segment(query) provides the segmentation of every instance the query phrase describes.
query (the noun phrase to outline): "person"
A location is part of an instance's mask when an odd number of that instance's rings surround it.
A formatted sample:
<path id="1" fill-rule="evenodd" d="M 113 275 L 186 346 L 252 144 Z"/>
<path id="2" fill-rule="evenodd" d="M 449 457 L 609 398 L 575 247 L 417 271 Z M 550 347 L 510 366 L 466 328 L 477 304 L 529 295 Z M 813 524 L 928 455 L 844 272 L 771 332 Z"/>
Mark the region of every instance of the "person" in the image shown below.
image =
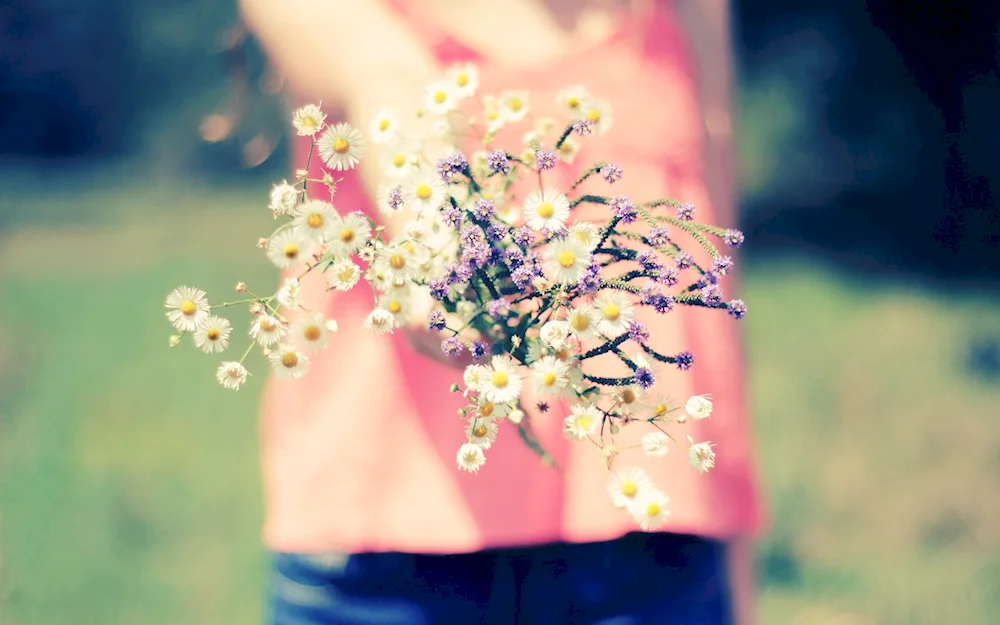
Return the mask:
<path id="1" fill-rule="evenodd" d="M 717 467 L 703 476 L 692 470 L 681 453 L 667 454 L 650 473 L 671 495 L 672 514 L 659 532 L 638 533 L 630 517 L 612 508 L 604 489 L 606 470 L 592 446 L 565 441 L 559 416 L 530 412 L 538 436 L 562 469 L 547 467 L 510 432 L 490 449 L 486 465 L 474 476 L 456 470 L 455 452 L 465 438 L 456 414 L 462 400 L 447 388 L 462 375 L 435 350 L 438 339 L 416 326 L 383 338 L 358 330 L 372 303 L 362 288 L 332 295 L 318 280 L 304 282 L 306 300 L 338 321 L 341 330 L 300 381 L 269 381 L 262 403 L 261 437 L 266 516 L 263 541 L 275 553 L 268 622 L 282 625 L 332 623 L 596 623 L 750 624 L 753 613 L 749 542 L 763 524 L 755 483 L 738 327 L 724 314 L 679 309 L 655 322 L 656 339 L 692 350 L 699 360 L 690 371 L 664 371 L 663 380 L 676 396 L 711 391 L 716 402 L 712 418 L 685 425 L 696 438 L 717 443 Z M 676 197 L 695 203 L 701 220 L 731 226 L 734 218 L 730 157 L 728 12 L 725 0 L 685 0 L 620 3 L 543 0 L 468 1 L 241 0 L 242 13 L 300 102 L 321 101 L 331 119 L 346 119 L 363 129 L 381 107 L 411 110 L 425 86 L 455 62 L 472 61 L 480 67 L 481 93 L 512 87 L 531 89 L 533 106 L 553 101 L 556 89 L 578 83 L 612 102 L 614 130 L 595 139 L 592 153 L 615 159 L 627 172 L 619 187 L 633 198 Z M 380 221 L 371 199 L 379 181 L 378 158 L 367 158 L 356 171 L 344 173 L 333 200 L 340 210 L 360 210 Z M 296 142 L 293 167 L 304 168 L 308 145 Z M 562 180 L 572 180 L 575 170 L 565 166 Z"/>

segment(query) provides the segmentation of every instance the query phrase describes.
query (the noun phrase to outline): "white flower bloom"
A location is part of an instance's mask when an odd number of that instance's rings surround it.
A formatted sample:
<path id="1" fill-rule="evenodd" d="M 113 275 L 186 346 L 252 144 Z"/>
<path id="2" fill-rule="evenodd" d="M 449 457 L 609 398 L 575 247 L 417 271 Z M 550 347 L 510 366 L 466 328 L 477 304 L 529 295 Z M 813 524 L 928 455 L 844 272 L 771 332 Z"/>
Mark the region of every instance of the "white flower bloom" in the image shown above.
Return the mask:
<path id="1" fill-rule="evenodd" d="M 228 346 L 229 337 L 231 333 L 231 325 L 229 320 L 223 317 L 215 315 L 210 315 L 199 326 L 194 333 L 193 337 L 195 345 L 204 352 L 209 353 L 218 353 L 224 351 Z"/>
<path id="2" fill-rule="evenodd" d="M 369 219 L 359 212 L 352 212 L 335 220 L 331 225 L 329 243 L 331 252 L 335 257 L 342 258 L 347 257 L 358 252 L 367 245 L 371 238 L 371 229 Z"/>
<path id="3" fill-rule="evenodd" d="M 522 90 L 512 90 L 502 92 L 499 97 L 500 110 L 508 123 L 514 123 L 523 119 L 528 112 L 530 95 L 528 91 Z"/>
<path id="4" fill-rule="evenodd" d="M 482 395 L 480 395 L 475 406 L 475 416 L 482 419 L 497 419 L 506 417 L 511 414 L 514 409 L 513 405 L 508 403 L 497 404 L 488 400 Z"/>
<path id="5" fill-rule="evenodd" d="M 519 397 L 522 386 L 522 381 L 518 373 L 517 366 L 508 354 L 493 356 L 488 369 L 488 375 L 481 389 L 484 398 L 497 404 L 509 403 L 513 402 Z"/>
<path id="6" fill-rule="evenodd" d="M 568 87 L 559 91 L 556 98 L 558 104 L 566 110 L 571 115 L 575 118 L 581 117 L 581 112 L 584 102 L 590 100 L 590 93 L 582 86 L 576 85 Z"/>
<path id="7" fill-rule="evenodd" d="M 715 466 L 715 455 L 712 444 L 706 441 L 692 445 L 689 450 L 689 460 L 692 466 L 701 473 L 704 473 Z"/>
<path id="8" fill-rule="evenodd" d="M 665 456 L 669 452 L 668 441 L 669 440 L 666 434 L 662 432 L 657 431 L 646 434 L 642 437 L 641 442 L 644 451 L 648 456 L 659 457 Z"/>
<path id="9" fill-rule="evenodd" d="M 608 338 L 615 338 L 627 331 L 631 323 L 636 318 L 632 303 L 624 293 L 608 290 L 600 293 L 594 300 L 594 306 L 601 315 L 601 320 L 598 326 L 599 331 Z"/>
<path id="10" fill-rule="evenodd" d="M 631 508 L 632 504 L 645 490 L 653 488 L 651 481 L 644 471 L 636 467 L 623 467 L 611 474 L 607 488 L 615 508 Z"/>
<path id="11" fill-rule="evenodd" d="M 338 331 L 338 324 L 336 320 L 330 319 L 326 321 L 326 327 L 327 331 L 333 333 Z"/>
<path id="12" fill-rule="evenodd" d="M 646 396 L 646 391 L 636 385 L 631 385 L 618 388 L 620 389 L 614 393 L 614 400 L 622 410 L 631 413 L 637 412 L 643 405 L 641 400 Z"/>
<path id="13" fill-rule="evenodd" d="M 220 384 L 227 389 L 238 390 L 244 385 L 249 374 L 245 367 L 241 363 L 234 361 L 222 362 L 217 371 L 216 377 Z"/>
<path id="14" fill-rule="evenodd" d="M 425 211 L 436 211 L 444 202 L 447 196 L 447 187 L 436 173 L 428 172 L 418 172 L 407 179 L 402 186 L 403 196 L 405 205 L 418 213 Z"/>
<path id="15" fill-rule="evenodd" d="M 568 164 L 572 164 L 579 151 L 579 145 L 571 138 L 567 137 L 559 147 L 556 152 L 558 159 Z"/>
<path id="16" fill-rule="evenodd" d="M 168 309 L 167 316 L 172 325 L 178 330 L 186 332 L 193 332 L 209 315 L 210 307 L 204 291 L 193 287 L 181 286 L 170 293 L 166 299 L 165 305 Z"/>
<path id="17" fill-rule="evenodd" d="M 291 339 L 306 352 L 316 352 L 325 348 L 329 339 L 329 331 L 322 313 L 317 312 L 301 316 L 292 323 Z"/>
<path id="18" fill-rule="evenodd" d="M 478 392 L 490 373 L 487 367 L 479 364 L 473 364 L 466 367 L 463 374 L 463 381 L 466 388 L 465 395 L 467 396 L 472 392 Z"/>
<path id="19" fill-rule="evenodd" d="M 410 312 L 409 299 L 405 290 L 399 289 L 394 289 L 380 296 L 378 303 L 378 307 L 387 311 L 392 314 L 398 327 L 404 326 L 409 318 Z"/>
<path id="20" fill-rule="evenodd" d="M 545 356 L 531 366 L 532 376 L 537 395 L 542 398 L 561 394 L 568 386 L 569 382 L 568 374 L 569 368 L 565 363 L 552 356 Z"/>
<path id="21" fill-rule="evenodd" d="M 383 183 L 378 186 L 375 198 L 376 208 L 384 215 L 390 215 L 400 211 L 405 207 L 401 200 L 402 198 L 402 193 L 400 185 L 396 184 L 387 184 Z M 399 199 L 397 204 L 393 204 L 396 194 L 399 194 Z"/>
<path id="22" fill-rule="evenodd" d="M 326 165 L 333 170 L 342 171 L 353 169 L 364 155 L 366 147 L 362 134 L 355 128 L 347 123 L 339 123 L 335 126 L 331 126 L 327 129 L 317 142 L 320 156 Z"/>
<path id="23" fill-rule="evenodd" d="M 525 415 L 523 411 L 515 408 L 511 410 L 507 417 L 509 421 L 515 425 L 521 423 Z"/>
<path id="24" fill-rule="evenodd" d="M 564 321 L 553 320 L 548 322 L 543 325 L 540 331 L 540 339 L 545 345 L 554 349 L 561 349 L 569 336 L 570 330 L 569 324 Z"/>
<path id="25" fill-rule="evenodd" d="M 570 213 L 570 206 L 566 196 L 556 190 L 549 188 L 542 191 L 535 190 L 527 196 L 523 204 L 523 208 L 527 225 L 536 231 L 546 229 L 553 231 L 561 231 Z"/>
<path id="26" fill-rule="evenodd" d="M 361 275 L 361 269 L 353 262 L 347 258 L 338 259 L 326 272 L 327 278 L 327 283 L 329 287 L 340 291 L 348 291 L 356 285 Z"/>
<path id="27" fill-rule="evenodd" d="M 501 104 L 495 96 L 484 96 L 482 102 L 484 109 L 484 116 L 486 123 L 488 132 L 495 132 L 505 125 L 508 120 L 503 111 Z"/>
<path id="28" fill-rule="evenodd" d="M 609 103 L 603 100 L 595 99 L 588 99 L 582 104 L 580 113 L 578 118 L 591 121 L 594 125 L 594 132 L 597 134 L 602 134 L 608 131 L 611 127 L 613 120 L 612 110 Z"/>
<path id="29" fill-rule="evenodd" d="M 477 472 L 480 467 L 485 463 L 485 455 L 481 446 L 470 443 L 466 443 L 461 446 L 457 454 L 457 464 L 460 469 L 473 473 Z"/>
<path id="30" fill-rule="evenodd" d="M 449 81 L 437 81 L 425 87 L 424 98 L 424 108 L 433 115 L 444 115 L 456 108 L 458 100 L 456 90 Z"/>
<path id="31" fill-rule="evenodd" d="M 600 230 L 595 224 L 588 222 L 579 222 L 570 226 L 568 238 L 573 240 L 589 251 L 593 252 L 600 240 Z"/>
<path id="32" fill-rule="evenodd" d="M 374 332 L 379 335 L 392 333 L 396 325 L 395 316 L 387 310 L 380 308 L 375 308 L 367 317 L 364 323 L 365 329 Z"/>
<path id="33" fill-rule="evenodd" d="M 298 191 L 294 186 L 290 185 L 285 181 L 273 186 L 270 195 L 270 201 L 268 207 L 273 213 L 275 217 L 282 215 L 286 215 L 293 214 L 298 198 Z"/>
<path id="34" fill-rule="evenodd" d="M 545 253 L 545 275 L 555 282 L 563 284 L 575 284 L 585 274 L 591 263 L 591 254 L 586 248 L 570 237 L 564 237 L 552 240 Z"/>
<path id="35" fill-rule="evenodd" d="M 250 334 L 254 341 L 263 347 L 268 347 L 280 341 L 285 334 L 286 328 L 279 320 L 272 316 L 266 315 L 261 315 L 254 320 L 250 328 Z"/>
<path id="36" fill-rule="evenodd" d="M 269 260 L 279 269 L 288 269 L 302 262 L 307 262 L 313 244 L 298 229 L 285 229 L 269 239 L 266 252 Z"/>
<path id="37" fill-rule="evenodd" d="M 558 122 L 554 119 L 550 117 L 544 117 L 537 120 L 535 124 L 535 130 L 540 136 L 540 138 L 547 135 L 557 128 Z"/>
<path id="38" fill-rule="evenodd" d="M 596 330 L 602 318 L 601 313 L 592 306 L 586 303 L 582 303 L 570 310 L 567 321 L 573 334 L 582 341 L 596 337 Z"/>
<path id="39" fill-rule="evenodd" d="M 427 226 L 422 222 L 418 220 L 410 220 L 404 226 L 404 234 L 406 238 L 412 241 L 422 241 L 427 233 Z"/>
<path id="40" fill-rule="evenodd" d="M 466 429 L 466 434 L 468 442 L 479 446 L 485 450 L 490 448 L 495 441 L 498 431 L 498 423 L 492 419 L 485 419 L 477 418 L 471 420 Z"/>
<path id="41" fill-rule="evenodd" d="M 708 395 L 696 395 L 689 398 L 685 405 L 685 410 L 689 416 L 698 420 L 706 418 L 711 415 L 713 408 L 713 403 Z"/>
<path id="42" fill-rule="evenodd" d="M 473 96 L 477 90 L 479 85 L 479 75 L 478 70 L 474 65 L 467 63 L 450 66 L 446 74 L 446 78 L 451 84 L 457 98 L 462 99 Z"/>
<path id="43" fill-rule="evenodd" d="M 669 499 L 665 494 L 654 488 L 649 488 L 644 490 L 642 494 L 634 500 L 631 510 L 634 519 L 644 531 L 651 531 L 661 526 L 670 514 L 668 509 Z"/>
<path id="44" fill-rule="evenodd" d="M 302 377 L 306 372 L 310 361 L 308 357 L 297 349 L 294 345 L 286 344 L 282 344 L 268 355 L 269 360 L 273 370 L 278 378 L 291 379 L 297 379 Z"/>
<path id="45" fill-rule="evenodd" d="M 456 315 L 464 322 L 470 321 L 473 316 L 478 312 L 480 307 L 477 303 L 467 300 L 461 300 L 456 303 Z"/>
<path id="46" fill-rule="evenodd" d="M 576 440 L 582 440 L 595 433 L 602 420 L 602 416 L 595 406 L 591 404 L 586 405 L 582 404 L 577 404 L 571 407 L 571 414 L 566 417 L 564 423 L 564 431 L 567 437 Z"/>
<path id="47" fill-rule="evenodd" d="M 528 131 L 523 135 L 522 139 L 522 143 L 526 151 L 531 151 L 533 154 L 533 150 L 531 149 L 531 145 L 533 141 L 538 141 L 540 142 L 543 137 L 539 131 L 533 129 Z"/>
<path id="48" fill-rule="evenodd" d="M 288 277 L 279 290 L 276 296 L 280 304 L 288 308 L 298 308 L 301 303 L 301 286 L 298 279 L 294 277 Z"/>
<path id="49" fill-rule="evenodd" d="M 398 125 L 396 116 L 387 109 L 382 109 L 373 117 L 370 127 L 370 136 L 373 143 L 385 143 L 393 139 L 398 133 Z"/>
<path id="50" fill-rule="evenodd" d="M 330 237 L 332 226 L 337 218 L 337 214 L 334 208 L 330 203 L 319 200 L 309 200 L 298 205 L 293 221 L 294 228 L 301 236 L 310 238 L 315 241 L 322 241 Z"/>
<path id="51" fill-rule="evenodd" d="M 652 417 L 660 419 L 667 415 L 671 410 L 669 400 L 661 394 L 659 394 L 648 401 L 648 408 L 652 413 Z"/>
<path id="52" fill-rule="evenodd" d="M 307 104 L 294 112 L 292 123 L 299 136 L 313 136 L 322 129 L 326 116 L 317 104 Z"/>
<path id="53" fill-rule="evenodd" d="M 415 164 L 420 159 L 420 152 L 412 141 L 400 140 L 393 143 L 384 153 L 381 161 L 383 173 L 392 180 L 404 180 L 418 170 Z"/>

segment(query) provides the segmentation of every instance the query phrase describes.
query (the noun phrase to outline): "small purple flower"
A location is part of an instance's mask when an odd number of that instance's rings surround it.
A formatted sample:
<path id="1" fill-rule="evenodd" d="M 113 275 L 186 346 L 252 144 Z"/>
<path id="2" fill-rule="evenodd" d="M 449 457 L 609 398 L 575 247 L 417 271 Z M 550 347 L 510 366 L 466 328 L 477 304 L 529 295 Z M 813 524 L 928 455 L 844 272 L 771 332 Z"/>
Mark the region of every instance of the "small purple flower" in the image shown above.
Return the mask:
<path id="1" fill-rule="evenodd" d="M 624 223 L 632 223 L 638 218 L 638 213 L 634 204 L 625 196 L 618 196 L 611 199 L 609 205 L 615 212 L 617 217 Z"/>
<path id="2" fill-rule="evenodd" d="M 601 283 L 598 271 L 591 271 L 589 269 L 581 275 L 577 282 L 577 287 L 581 294 L 587 294 L 597 292 L 601 287 Z"/>
<path id="3" fill-rule="evenodd" d="M 688 351 L 679 352 L 674 358 L 676 367 L 681 370 L 686 370 L 690 369 L 694 362 L 694 354 Z"/>
<path id="4" fill-rule="evenodd" d="M 547 413 L 550 408 L 548 403 L 544 401 L 539 401 L 536 405 L 536 407 L 540 413 Z"/>
<path id="5" fill-rule="evenodd" d="M 639 252 L 636 257 L 637 262 L 641 265 L 644 270 L 650 272 L 655 271 L 660 268 L 660 265 L 655 252 L 647 249 Z"/>
<path id="6" fill-rule="evenodd" d="M 677 216 L 679 220 L 686 221 L 692 221 L 694 217 L 693 216 L 695 210 L 695 206 L 690 203 L 685 203 L 678 206 L 677 211 Z"/>
<path id="7" fill-rule="evenodd" d="M 676 286 L 679 282 L 679 273 L 677 268 L 673 266 L 662 268 L 657 279 L 658 282 L 670 287 Z"/>
<path id="8" fill-rule="evenodd" d="M 727 229 L 724 234 L 723 237 L 725 244 L 732 248 L 739 248 L 743 243 L 745 238 L 743 233 L 741 231 L 734 229 Z"/>
<path id="9" fill-rule="evenodd" d="M 510 304 L 508 300 L 501 298 L 502 299 L 492 300 L 487 304 L 487 310 L 488 314 L 496 319 L 506 317 L 510 310 Z"/>
<path id="10" fill-rule="evenodd" d="M 710 270 L 711 272 L 720 276 L 724 276 L 733 269 L 734 263 L 731 257 L 727 256 L 721 256 L 713 259 L 713 262 Z"/>
<path id="11" fill-rule="evenodd" d="M 514 231 L 513 238 L 514 242 L 519 246 L 523 248 L 527 248 L 534 244 L 535 240 L 535 234 L 530 228 L 523 226 Z"/>
<path id="12" fill-rule="evenodd" d="M 544 149 L 540 149 L 535 151 L 537 169 L 540 171 L 546 171 L 555 167 L 557 158 L 554 151 Z"/>
<path id="13" fill-rule="evenodd" d="M 608 184 L 613 184 L 622 178 L 623 172 L 622 168 L 616 164 L 612 163 L 608 163 L 601 167 L 601 175 Z"/>
<path id="14" fill-rule="evenodd" d="M 525 264 L 514 270 L 511 277 L 512 279 L 519 289 L 525 289 L 530 286 L 531 282 L 537 275 L 533 266 Z"/>
<path id="15" fill-rule="evenodd" d="M 387 201 L 392 210 L 397 211 L 401 210 L 404 201 L 401 189 L 402 188 L 397 186 L 389 191 Z"/>
<path id="16" fill-rule="evenodd" d="M 506 257 L 508 266 L 515 269 L 524 264 L 525 259 L 524 254 L 520 248 L 516 247 L 508 247 L 506 250 Z"/>
<path id="17" fill-rule="evenodd" d="M 743 301 L 739 299 L 734 299 L 727 304 L 727 313 L 736 319 L 741 319 L 746 315 L 747 307 Z"/>
<path id="18" fill-rule="evenodd" d="M 506 152 L 500 149 L 489 150 L 486 156 L 486 162 L 491 171 L 496 173 L 507 174 L 511 168 Z"/>
<path id="19" fill-rule="evenodd" d="M 441 210 L 441 216 L 443 221 L 453 229 L 458 229 L 462 222 L 463 216 L 461 210 L 451 204 L 447 204 Z"/>
<path id="20" fill-rule="evenodd" d="M 652 285 L 646 285 L 640 293 L 640 305 L 652 305 L 656 298 L 662 296 L 662 294 L 658 288 Z"/>
<path id="21" fill-rule="evenodd" d="M 472 211 L 473 215 L 479 220 L 484 221 L 488 220 L 494 213 L 494 203 L 490 200 L 484 199 L 480 199 L 475 204 Z"/>
<path id="22" fill-rule="evenodd" d="M 446 325 L 446 320 L 444 315 L 441 311 L 435 310 L 428 315 L 428 329 L 431 331 L 440 331 L 445 329 Z"/>
<path id="23" fill-rule="evenodd" d="M 459 282 L 467 282 L 471 279 L 475 272 L 475 269 L 468 262 L 460 262 L 454 266 L 454 272 Z"/>
<path id="24" fill-rule="evenodd" d="M 505 262 L 506 257 L 503 250 L 499 247 L 490 247 L 487 263 L 496 266 L 502 266 Z"/>
<path id="25" fill-rule="evenodd" d="M 468 168 L 468 163 L 464 153 L 457 151 L 439 160 L 437 164 L 437 171 L 440 177 L 447 183 L 451 183 L 455 174 L 463 173 Z"/>
<path id="26" fill-rule="evenodd" d="M 664 314 L 673 310 L 676 302 L 672 296 L 666 295 L 661 295 L 653 304 L 655 311 L 659 314 Z"/>
<path id="27" fill-rule="evenodd" d="M 679 251 L 674 257 L 675 262 L 678 270 L 682 270 L 687 269 L 691 267 L 693 263 L 693 258 L 690 253 L 683 251 Z"/>
<path id="28" fill-rule="evenodd" d="M 506 237 L 508 230 L 506 226 L 501 224 L 494 223 L 487 226 L 486 233 L 487 239 L 492 242 L 500 242 Z"/>
<path id="29" fill-rule="evenodd" d="M 643 323 L 637 320 L 633 320 L 628 329 L 629 339 L 637 343 L 644 344 L 649 339 L 650 333 L 647 326 Z"/>
<path id="30" fill-rule="evenodd" d="M 430 293 L 434 300 L 441 301 L 447 299 L 448 295 L 448 284 L 443 280 L 432 280 L 429 285 Z"/>
<path id="31" fill-rule="evenodd" d="M 449 183 L 453 182 L 453 176 L 449 160 L 447 157 L 438 160 L 436 169 L 439 176 L 444 182 Z"/>
<path id="32" fill-rule="evenodd" d="M 483 242 L 477 242 L 462 247 L 461 261 L 469 263 L 471 267 L 481 268 L 486 266 L 490 255 L 490 248 Z"/>
<path id="33" fill-rule="evenodd" d="M 460 355 L 464 349 L 464 345 L 461 339 L 456 336 L 444 340 L 441 344 L 442 351 L 448 356 L 453 357 Z"/>
<path id="34" fill-rule="evenodd" d="M 575 120 L 572 125 L 573 131 L 582 136 L 587 136 L 593 133 L 594 122 L 588 119 L 586 120 Z"/>
<path id="35" fill-rule="evenodd" d="M 483 241 L 484 238 L 482 230 L 476 225 L 467 225 L 462 228 L 460 232 L 460 241 L 462 245 L 472 245 Z"/>
<path id="36" fill-rule="evenodd" d="M 470 344 L 469 350 L 475 362 L 480 362 L 489 352 L 490 347 L 488 343 L 480 340 L 481 341 L 475 341 Z"/>
<path id="37" fill-rule="evenodd" d="M 639 367 L 634 372 L 635 383 L 640 387 L 644 389 L 650 388 L 655 382 L 655 377 L 653 373 L 650 369 L 643 367 Z"/>
<path id="38" fill-rule="evenodd" d="M 722 299 L 722 289 L 716 284 L 707 284 L 701 288 L 701 292 L 700 296 L 702 301 L 710 305 L 716 305 L 721 303 Z"/>
<path id="39" fill-rule="evenodd" d="M 664 246 L 669 240 L 667 228 L 660 226 L 658 226 L 651 229 L 647 237 L 649 244 L 653 246 Z"/>

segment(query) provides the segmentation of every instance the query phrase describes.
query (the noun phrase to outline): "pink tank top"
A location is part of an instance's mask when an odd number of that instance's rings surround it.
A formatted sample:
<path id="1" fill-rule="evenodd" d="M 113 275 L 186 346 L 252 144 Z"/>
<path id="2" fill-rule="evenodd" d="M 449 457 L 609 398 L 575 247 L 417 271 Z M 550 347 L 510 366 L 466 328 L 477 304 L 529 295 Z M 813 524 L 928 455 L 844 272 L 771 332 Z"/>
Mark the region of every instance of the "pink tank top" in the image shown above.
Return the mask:
<path id="1" fill-rule="evenodd" d="M 483 467 L 475 476 L 456 469 L 456 451 L 465 440 L 459 395 L 447 392 L 452 382 L 461 382 L 461 371 L 427 360 L 410 349 L 402 333 L 380 338 L 360 329 L 373 301 L 363 284 L 348 293 L 327 294 L 314 279 L 305 300 L 338 321 L 340 328 L 325 351 L 313 358 L 309 374 L 297 381 L 269 380 L 262 403 L 261 440 L 266 519 L 263 538 L 269 548 L 285 551 L 402 551 L 428 553 L 467 552 L 490 547 L 607 540 L 639 528 L 628 514 L 613 507 L 606 492 L 607 472 L 594 445 L 564 439 L 562 406 L 541 414 L 525 404 L 538 437 L 561 469 L 547 467 L 523 444 L 513 427 L 504 423 Z M 605 42 L 586 51 L 507 74 L 427 24 L 421 24 L 404 0 L 387 3 L 407 19 L 445 65 L 460 61 L 476 61 L 481 71 L 481 94 L 512 88 L 531 89 L 534 110 L 555 109 L 555 91 L 578 83 L 611 103 L 615 125 L 607 135 L 586 137 L 573 167 L 559 165 L 552 180 L 564 188 L 595 160 L 615 160 L 626 172 L 613 191 L 639 201 L 667 195 L 696 204 L 698 219 L 718 224 L 703 184 L 699 110 L 682 35 L 669 8 L 660 5 L 649 15 L 636 16 Z M 720 311 L 680 308 L 666 315 L 641 312 L 657 344 L 694 352 L 697 361 L 690 371 L 660 368 L 657 386 L 682 402 L 691 394 L 710 393 L 716 404 L 711 418 L 674 428 L 676 434 L 716 443 L 717 466 L 705 475 L 693 470 L 683 449 L 673 448 L 666 457 L 646 458 L 638 449 L 620 455 L 617 466 L 640 465 L 671 499 L 671 516 L 660 530 L 720 537 L 759 533 L 761 524 L 744 387 L 743 353 L 737 323 Z M 355 172 L 345 174 L 334 201 L 341 212 L 359 209 L 377 219 L 377 213 Z M 308 145 L 295 138 L 295 167 L 303 167 Z M 527 125 L 500 144 L 516 147 Z"/>

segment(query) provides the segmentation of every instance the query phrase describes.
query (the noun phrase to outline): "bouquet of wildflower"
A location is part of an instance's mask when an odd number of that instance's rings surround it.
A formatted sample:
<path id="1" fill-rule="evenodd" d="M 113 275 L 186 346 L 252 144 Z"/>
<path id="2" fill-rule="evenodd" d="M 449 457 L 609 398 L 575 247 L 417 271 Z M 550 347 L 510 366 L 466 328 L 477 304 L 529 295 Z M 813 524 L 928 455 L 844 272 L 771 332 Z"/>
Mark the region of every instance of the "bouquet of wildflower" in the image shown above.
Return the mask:
<path id="1" fill-rule="evenodd" d="M 239 282 L 236 289 L 247 298 L 211 307 L 203 291 L 181 286 L 167 297 L 168 319 L 181 334 L 170 338 L 175 346 L 189 333 L 196 347 L 214 355 L 227 349 L 232 324 L 214 311 L 234 304 L 249 305 L 254 316 L 248 332 L 250 343 L 240 360 L 222 362 L 216 373 L 221 386 L 239 390 L 249 374 L 243 363 L 253 348 L 261 348 L 276 376 L 297 378 L 307 373 L 310 353 L 323 348 L 337 325 L 321 313 L 302 309 L 301 282 L 322 278 L 328 290 L 348 291 L 363 282 L 373 295 L 373 307 L 362 328 L 344 329 L 386 334 L 411 324 L 415 314 L 440 338 L 440 349 L 449 356 L 471 358 L 460 383 L 451 386 L 468 400 L 460 412 L 468 441 L 457 451 L 457 467 L 476 473 L 502 427 L 510 427 L 547 462 L 555 464 L 534 436 L 524 408 L 529 397 L 543 412 L 551 401 L 566 401 L 565 436 L 595 446 L 611 474 L 608 488 L 615 506 L 627 509 L 644 529 L 657 526 L 667 513 L 667 498 L 639 468 L 613 468 L 616 457 L 631 446 L 615 446 L 615 438 L 625 427 L 648 429 L 635 447 L 652 456 L 666 455 L 670 444 L 682 445 L 696 470 L 709 471 L 715 459 L 712 443 L 677 440 L 668 428 L 711 415 L 712 403 L 707 395 L 692 396 L 683 406 L 649 396 L 660 366 L 691 367 L 694 357 L 690 352 L 666 353 L 653 348 L 649 328 L 635 316 L 641 306 L 664 315 L 679 305 L 723 310 L 738 320 L 747 312 L 742 300 L 723 302 L 719 281 L 734 265 L 709 239 L 717 236 L 731 248 L 743 243 L 742 233 L 693 221 L 694 206 L 667 198 L 638 203 L 625 196 L 576 193 L 585 180 L 598 175 L 610 189 L 626 173 L 612 162 L 597 162 L 564 190 L 547 183 L 546 173 L 574 157 L 580 139 L 610 130 L 611 112 L 606 102 L 592 98 L 582 87 L 567 88 L 558 95 L 568 115 L 564 123 L 541 119 L 515 151 L 496 145 L 497 130 L 526 117 L 530 94 L 514 90 L 483 98 L 479 121 L 455 115 L 460 101 L 474 95 L 478 81 L 474 66 L 454 66 L 443 80 L 427 86 L 423 106 L 408 124 L 382 110 L 371 123 L 369 140 L 387 146 L 382 162 L 385 179 L 377 194 L 378 210 L 393 219 L 406 215 L 405 226 L 392 234 L 361 212 L 341 214 L 335 207 L 336 173 L 355 168 L 367 152 L 365 136 L 347 123 L 328 124 L 319 106 L 309 105 L 294 112 L 293 125 L 329 170 L 321 179 L 310 179 L 306 170 L 272 188 L 269 207 L 282 222 L 260 245 L 277 268 L 293 272 L 274 294 L 258 295 Z M 711 266 L 701 267 L 673 238 L 667 228 L 685 232 L 711 255 Z M 573 218 L 581 205 L 604 207 L 598 222 Z M 473 134 L 483 148 L 467 157 L 459 148 L 458 139 Z"/>

